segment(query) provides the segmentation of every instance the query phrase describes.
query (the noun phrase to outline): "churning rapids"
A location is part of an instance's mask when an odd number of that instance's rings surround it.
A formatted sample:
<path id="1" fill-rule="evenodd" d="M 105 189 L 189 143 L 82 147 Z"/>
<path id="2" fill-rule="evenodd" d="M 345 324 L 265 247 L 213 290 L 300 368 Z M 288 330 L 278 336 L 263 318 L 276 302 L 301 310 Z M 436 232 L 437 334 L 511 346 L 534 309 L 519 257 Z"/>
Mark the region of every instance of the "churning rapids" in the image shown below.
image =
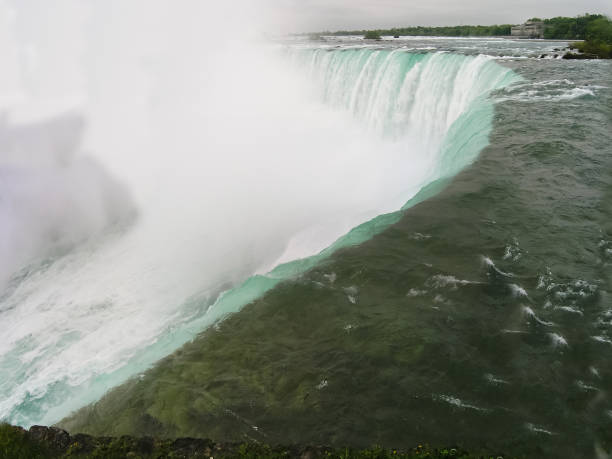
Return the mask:
<path id="1" fill-rule="evenodd" d="M 605 63 L 571 63 L 530 57 L 553 53 L 559 43 L 502 40 L 404 39 L 367 44 L 356 38 L 312 42 L 302 40 L 249 44 L 225 39 L 202 51 L 199 23 L 188 14 L 160 7 L 132 34 L 135 11 L 116 11 L 99 3 L 94 8 L 95 22 L 86 8 L 76 8 L 62 33 L 51 33 L 26 21 L 23 11 L 0 8 L 2 58 L 7 70 L 0 79 L 0 105 L 5 114 L 0 124 L 0 417 L 16 424 L 53 423 L 147 368 L 223 318 L 270 290 L 282 280 L 307 272 L 339 248 L 361 243 L 401 220 L 404 211 L 434 195 L 475 160 L 496 134 L 495 123 L 513 124 L 512 107 L 550 103 L 551 123 L 556 125 L 562 103 L 595 101 L 607 94 Z M 540 326 L 556 353 L 575 346 L 563 329 L 565 317 L 583 319 L 591 313 L 603 328 L 610 322 L 609 312 L 584 311 L 585 300 L 605 297 L 603 281 L 595 279 L 556 280 L 552 260 L 534 288 L 548 293 L 541 306 L 522 284 L 524 278 L 495 266 L 501 260 L 511 263 L 529 258 L 514 229 L 501 258 L 493 261 L 484 235 L 479 256 L 489 275 L 500 279 L 517 305 L 516 322 L 504 332 L 511 337 L 525 332 L 517 325 L 522 319 Z M 445 292 L 485 284 L 480 280 L 461 280 L 461 273 L 433 276 L 424 287 L 415 285 L 403 297 L 421 300 L 433 291 L 432 308 L 451 308 Z M 435 403 L 484 413 L 492 410 L 446 393 L 433 395 Z M 576 381 L 578 391 L 590 392 L 606 374 L 601 365 L 589 364 L 591 374 Z M 612 250 L 604 229 L 599 228 L 599 249 L 604 265 Z M 604 329 L 589 336 L 593 346 L 610 346 L 612 339 Z M 511 382 L 492 372 L 485 375 L 483 385 L 506 387 Z M 530 434 L 555 435 L 546 425 L 524 421 Z M 504 142 L 520 144 L 521 126 L 503 133 Z M 357 288 L 346 286 L 350 303 L 357 304 Z M 456 246 L 473 238 L 457 230 Z M 415 235 L 415 240 L 437 240 L 433 233 Z M 51 24 L 62 25 L 60 8 Z M 482 214 L 482 225 L 495 225 Z M 517 228 L 524 223 L 516 210 Z"/>

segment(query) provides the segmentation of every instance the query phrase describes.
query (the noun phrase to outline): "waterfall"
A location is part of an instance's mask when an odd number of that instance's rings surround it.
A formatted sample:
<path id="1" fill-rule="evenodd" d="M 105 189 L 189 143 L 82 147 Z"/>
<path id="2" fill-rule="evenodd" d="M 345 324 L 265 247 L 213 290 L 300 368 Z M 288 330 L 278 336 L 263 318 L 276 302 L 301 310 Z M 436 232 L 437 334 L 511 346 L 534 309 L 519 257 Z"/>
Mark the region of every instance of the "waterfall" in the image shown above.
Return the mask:
<path id="1" fill-rule="evenodd" d="M 515 74 L 487 58 L 441 53 L 424 54 L 364 48 L 343 50 L 291 49 L 213 40 L 187 12 L 163 8 L 134 34 L 138 10 L 115 10 L 97 2 L 90 17 L 77 2 L 76 26 L 50 44 L 44 36 L 28 37 L 11 21 L 16 32 L 3 43 L 12 77 L 0 82 L 0 103 L 8 118 L 0 123 L 0 250 L 5 281 L 0 286 L 0 418 L 22 425 L 53 422 L 143 370 L 227 314 L 236 311 L 283 279 L 301 273 L 339 246 L 361 242 L 397 219 L 399 209 L 431 184 L 451 176 L 473 161 L 488 141 L 493 112 L 490 92 L 512 82 Z"/>

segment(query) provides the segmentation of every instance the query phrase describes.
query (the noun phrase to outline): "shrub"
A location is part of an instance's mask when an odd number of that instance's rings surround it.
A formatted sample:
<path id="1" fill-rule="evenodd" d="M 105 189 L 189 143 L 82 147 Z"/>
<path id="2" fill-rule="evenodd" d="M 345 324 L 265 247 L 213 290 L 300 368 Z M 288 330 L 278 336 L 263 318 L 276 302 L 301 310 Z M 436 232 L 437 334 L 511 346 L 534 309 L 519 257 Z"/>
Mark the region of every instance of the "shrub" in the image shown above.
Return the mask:
<path id="1" fill-rule="evenodd" d="M 372 31 L 366 31 L 365 36 L 364 34 L 364 39 L 368 39 L 379 40 L 381 39 L 381 36 L 379 32 L 375 30 L 370 30 Z"/>
<path id="2" fill-rule="evenodd" d="M 27 432 L 21 428 L 2 423 L 0 426 L 0 457 L 10 459 L 40 459 L 53 457 L 50 453 L 38 443 L 31 440 L 28 436 Z"/>

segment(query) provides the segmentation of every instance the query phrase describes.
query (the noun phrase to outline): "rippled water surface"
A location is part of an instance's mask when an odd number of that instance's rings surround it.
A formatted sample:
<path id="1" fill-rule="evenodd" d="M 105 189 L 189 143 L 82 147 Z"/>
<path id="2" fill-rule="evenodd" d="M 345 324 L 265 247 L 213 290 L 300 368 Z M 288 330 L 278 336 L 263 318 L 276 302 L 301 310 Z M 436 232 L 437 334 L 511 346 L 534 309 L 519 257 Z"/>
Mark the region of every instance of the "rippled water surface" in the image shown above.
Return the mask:
<path id="1" fill-rule="evenodd" d="M 441 51 L 472 54 L 483 53 L 520 77 L 514 82 L 491 93 L 494 109 L 490 144 L 481 151 L 476 161 L 451 179 L 443 190 L 399 214 L 397 222 L 361 245 L 344 247 L 295 280 L 282 282 L 258 300 L 206 332 L 148 372 L 107 395 L 101 402 L 62 422 L 65 427 L 101 434 L 124 433 L 207 436 L 220 439 L 254 438 L 265 441 L 408 447 L 418 443 L 457 444 L 470 449 L 533 457 L 589 457 L 612 448 L 612 64 L 608 61 L 570 61 L 533 58 L 563 46 L 555 42 L 495 40 L 407 39 L 366 45 L 417 53 Z M 333 39 L 322 43 L 299 42 L 283 46 L 324 49 L 333 54 L 364 45 L 362 41 Z"/>

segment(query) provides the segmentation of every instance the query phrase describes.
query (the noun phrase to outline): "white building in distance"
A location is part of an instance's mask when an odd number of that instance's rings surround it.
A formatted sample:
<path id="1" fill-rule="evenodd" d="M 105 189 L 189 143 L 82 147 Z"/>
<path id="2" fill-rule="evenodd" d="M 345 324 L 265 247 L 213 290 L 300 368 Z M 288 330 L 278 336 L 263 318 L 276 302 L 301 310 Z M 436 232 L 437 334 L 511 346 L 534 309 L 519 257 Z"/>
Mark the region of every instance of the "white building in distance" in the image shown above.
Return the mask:
<path id="1" fill-rule="evenodd" d="M 544 38 L 544 22 L 533 22 L 529 21 L 523 24 L 514 26 L 511 29 L 511 34 L 513 37 L 528 38 Z"/>

